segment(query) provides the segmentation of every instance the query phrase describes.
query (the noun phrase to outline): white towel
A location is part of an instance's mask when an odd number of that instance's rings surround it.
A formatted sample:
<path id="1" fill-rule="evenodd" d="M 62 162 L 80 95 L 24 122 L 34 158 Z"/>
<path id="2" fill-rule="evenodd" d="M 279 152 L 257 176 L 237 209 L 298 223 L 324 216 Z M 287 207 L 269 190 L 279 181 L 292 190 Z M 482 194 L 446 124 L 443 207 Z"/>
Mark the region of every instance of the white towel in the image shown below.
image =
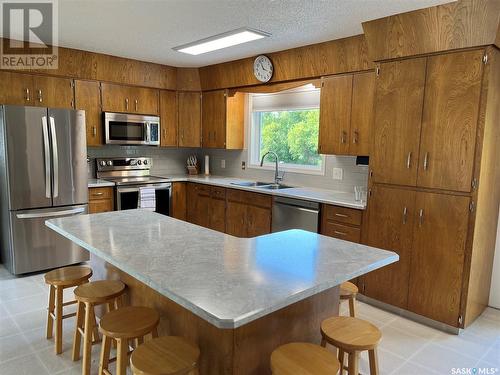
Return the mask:
<path id="1" fill-rule="evenodd" d="M 144 209 L 152 211 L 155 211 L 156 207 L 156 197 L 155 190 L 154 188 L 146 187 L 140 187 L 139 192 L 138 204 L 138 208 Z"/>

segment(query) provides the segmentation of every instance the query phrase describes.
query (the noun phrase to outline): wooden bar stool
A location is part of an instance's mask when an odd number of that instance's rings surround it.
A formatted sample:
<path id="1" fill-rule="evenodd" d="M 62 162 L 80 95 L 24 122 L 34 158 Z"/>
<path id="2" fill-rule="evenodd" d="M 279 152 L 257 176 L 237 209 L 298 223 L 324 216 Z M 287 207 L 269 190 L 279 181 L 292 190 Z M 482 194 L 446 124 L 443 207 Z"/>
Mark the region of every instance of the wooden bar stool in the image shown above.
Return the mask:
<path id="1" fill-rule="evenodd" d="M 318 345 L 307 343 L 290 343 L 281 346 L 274 350 L 271 355 L 271 370 L 273 375 L 335 375 L 339 373 L 340 364 L 334 354 Z"/>
<path id="2" fill-rule="evenodd" d="M 56 324 L 55 331 L 55 353 L 58 354 L 62 353 L 62 320 L 77 315 L 74 313 L 63 315 L 63 307 L 76 303 L 76 300 L 65 302 L 63 300 L 63 290 L 70 287 L 78 286 L 82 284 L 87 283 L 92 274 L 91 268 L 84 266 L 71 266 L 53 270 L 44 275 L 45 282 L 50 285 L 49 293 L 46 336 L 48 340 L 53 337 L 53 325 L 55 320 Z"/>
<path id="3" fill-rule="evenodd" d="M 110 375 L 108 368 L 109 363 L 113 361 L 117 362 L 116 375 L 125 375 L 128 363 L 129 347 L 129 341 L 136 338 L 136 344 L 142 344 L 145 336 L 151 334 L 154 339 L 158 336 L 157 329 L 159 321 L 159 314 L 153 309 L 146 307 L 139 307 L 132 306 L 125 307 L 106 313 L 102 318 L 99 325 L 99 331 L 103 334 L 99 371 L 99 375 L 105 374 Z M 117 357 L 109 359 L 112 339 L 116 341 L 117 349 Z"/>
<path id="4" fill-rule="evenodd" d="M 199 348 L 192 344 L 182 337 L 174 336 L 165 336 L 156 338 L 138 346 L 133 352 L 130 361 L 132 370 L 134 375 L 173 375 L 198 374 L 198 361 L 200 353 Z"/>
<path id="5" fill-rule="evenodd" d="M 349 314 L 352 318 L 356 316 L 355 304 L 356 296 L 359 291 L 357 286 L 354 284 L 350 282 L 345 282 L 341 284 L 340 289 L 340 300 L 348 300 L 349 306 Z"/>
<path id="6" fill-rule="evenodd" d="M 75 297 L 78 303 L 76 326 L 74 334 L 72 358 L 74 362 L 80 359 L 80 350 L 82 334 L 84 343 L 83 352 L 82 374 L 86 375 L 90 374 L 91 362 L 91 348 L 94 343 L 99 342 L 98 328 L 96 324 L 94 306 L 102 304 L 107 304 L 107 311 L 112 311 L 121 306 L 120 297 L 124 294 L 125 286 L 121 281 L 111 280 L 102 280 L 84 284 L 77 287 L 74 291 Z"/>
<path id="7" fill-rule="evenodd" d="M 326 319 L 321 323 L 322 346 L 326 348 L 326 343 L 333 345 L 339 349 L 338 359 L 342 367 L 341 373 L 343 373 L 344 354 L 348 353 L 348 375 L 358 375 L 359 371 L 359 352 L 367 350 L 369 354 L 370 375 L 379 375 L 378 366 L 378 361 L 376 349 L 381 337 L 381 332 L 376 326 L 366 321 L 357 318 L 340 316 Z"/>

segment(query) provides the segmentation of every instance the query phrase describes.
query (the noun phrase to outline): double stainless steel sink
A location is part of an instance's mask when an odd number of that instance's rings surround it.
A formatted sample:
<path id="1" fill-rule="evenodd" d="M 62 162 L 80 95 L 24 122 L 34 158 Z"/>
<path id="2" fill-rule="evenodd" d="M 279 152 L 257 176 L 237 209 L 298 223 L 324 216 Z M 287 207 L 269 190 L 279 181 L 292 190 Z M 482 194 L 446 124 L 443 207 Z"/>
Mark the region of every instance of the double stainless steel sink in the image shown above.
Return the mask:
<path id="1" fill-rule="evenodd" d="M 244 187 L 254 187 L 258 188 L 271 190 L 278 189 L 287 189 L 292 187 L 290 186 L 279 184 L 266 182 L 262 182 L 258 181 L 257 182 L 249 181 L 244 181 L 240 182 L 232 182 L 231 185 L 239 186 Z"/>

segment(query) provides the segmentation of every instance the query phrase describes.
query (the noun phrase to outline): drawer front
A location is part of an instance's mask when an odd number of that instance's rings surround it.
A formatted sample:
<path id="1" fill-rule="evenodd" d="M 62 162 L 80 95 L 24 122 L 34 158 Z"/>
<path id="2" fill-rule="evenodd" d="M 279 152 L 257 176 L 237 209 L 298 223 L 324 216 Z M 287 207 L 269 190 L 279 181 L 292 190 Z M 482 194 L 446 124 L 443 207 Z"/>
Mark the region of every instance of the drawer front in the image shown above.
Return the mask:
<path id="1" fill-rule="evenodd" d="M 189 183 L 189 185 L 196 193 L 197 194 L 201 195 L 205 195 L 209 196 L 210 194 L 211 187 L 208 185 L 201 184 L 197 183 Z"/>
<path id="2" fill-rule="evenodd" d="M 246 192 L 241 190 L 235 189 L 227 189 L 226 196 L 227 194 L 227 199 L 233 201 L 266 208 L 270 208 L 272 205 L 272 197 L 268 195 L 250 192 Z"/>
<path id="3" fill-rule="evenodd" d="M 111 187 L 103 187 L 101 188 L 89 188 L 89 200 L 91 200 L 112 199 L 113 197 L 113 188 Z"/>
<path id="4" fill-rule="evenodd" d="M 221 187 L 211 187 L 211 196 L 212 198 L 221 199 L 225 199 L 226 197 L 226 189 Z"/>
<path id="5" fill-rule="evenodd" d="M 96 213 L 113 211 L 113 201 L 110 199 L 102 199 L 98 200 L 93 200 L 89 201 L 89 213 Z"/>
<path id="6" fill-rule="evenodd" d="M 360 243 L 360 237 L 361 233 L 360 228 L 352 227 L 336 223 L 329 221 L 324 221 L 321 231 L 322 234 L 328 236 L 357 243 Z"/>
<path id="7" fill-rule="evenodd" d="M 362 211 L 360 210 L 353 209 L 342 207 L 330 205 L 325 205 L 323 206 L 325 218 L 329 220 L 347 224 L 356 225 L 361 225 L 362 217 Z"/>

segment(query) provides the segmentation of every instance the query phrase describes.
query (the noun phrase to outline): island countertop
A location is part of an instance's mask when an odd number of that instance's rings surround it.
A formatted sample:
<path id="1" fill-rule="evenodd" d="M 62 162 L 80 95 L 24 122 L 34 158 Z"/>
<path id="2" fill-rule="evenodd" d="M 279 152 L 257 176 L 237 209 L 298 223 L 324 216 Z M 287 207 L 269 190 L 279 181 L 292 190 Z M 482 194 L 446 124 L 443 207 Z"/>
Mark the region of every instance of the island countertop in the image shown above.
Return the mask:
<path id="1" fill-rule="evenodd" d="M 76 243 L 95 255 L 134 277 L 148 286 L 219 328 L 236 328 L 351 279 L 399 260 L 396 253 L 332 238 L 300 230 L 292 230 L 265 235 L 253 238 L 239 238 L 145 210 L 127 210 L 47 220 L 47 226 Z"/>

